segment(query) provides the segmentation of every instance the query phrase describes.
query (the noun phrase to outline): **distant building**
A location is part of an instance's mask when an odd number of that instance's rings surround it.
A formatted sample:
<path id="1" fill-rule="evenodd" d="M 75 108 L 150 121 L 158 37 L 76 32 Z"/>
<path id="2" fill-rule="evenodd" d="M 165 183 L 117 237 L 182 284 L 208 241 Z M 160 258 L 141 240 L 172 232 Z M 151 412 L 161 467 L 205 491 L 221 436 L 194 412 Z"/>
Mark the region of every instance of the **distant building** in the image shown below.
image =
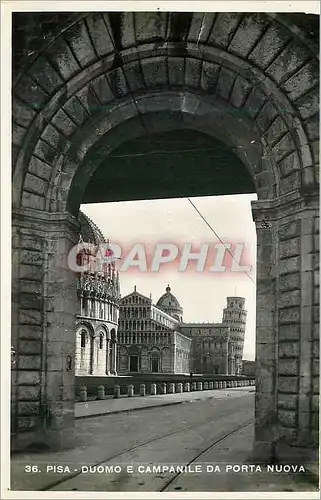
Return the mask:
<path id="1" fill-rule="evenodd" d="M 159 300 L 157 306 L 153 305 L 152 300 L 137 292 L 135 287 L 135 291 L 121 299 L 120 303 L 118 340 L 119 344 L 118 353 L 118 373 L 122 374 L 138 372 L 143 373 L 187 373 L 190 369 L 190 358 L 191 340 L 178 330 L 181 319 L 182 310 L 177 300 L 170 292 L 170 288 L 166 288 L 166 293 Z M 164 307 L 163 311 L 160 306 Z"/>
<path id="2" fill-rule="evenodd" d="M 151 299 L 137 292 L 136 287 L 132 293 L 121 299 L 119 313 L 118 348 L 118 374 L 138 373 L 191 373 L 241 374 L 245 327 L 246 322 L 245 299 L 238 297 L 227 297 L 227 305 L 223 313 L 223 323 L 183 323 L 183 308 L 168 286 L 155 306 Z"/>
<path id="3" fill-rule="evenodd" d="M 245 306 L 245 299 L 241 297 L 227 297 L 227 306 L 223 312 L 223 324 L 230 326 L 230 339 L 233 346 L 233 354 L 235 365 L 235 374 L 239 375 L 242 371 L 242 363 L 246 322 L 247 313 L 244 308 Z M 233 362 L 231 358 L 231 363 Z"/>
<path id="4" fill-rule="evenodd" d="M 77 289 L 79 301 L 79 313 L 76 324 L 76 376 L 93 375 L 100 376 L 117 375 L 117 338 L 120 292 L 119 279 L 114 262 L 98 265 L 99 256 L 97 253 L 98 245 L 106 241 L 99 229 L 88 217 L 80 212 L 79 219 L 81 226 L 80 232 L 79 251 L 77 257 L 78 266 L 86 265 L 88 271 L 77 273 Z M 87 248 L 83 248 L 83 243 L 92 243 Z"/>
<path id="5" fill-rule="evenodd" d="M 255 377 L 255 373 L 256 365 L 255 361 L 244 360 L 242 366 L 242 374 L 244 375 L 251 376 Z"/>

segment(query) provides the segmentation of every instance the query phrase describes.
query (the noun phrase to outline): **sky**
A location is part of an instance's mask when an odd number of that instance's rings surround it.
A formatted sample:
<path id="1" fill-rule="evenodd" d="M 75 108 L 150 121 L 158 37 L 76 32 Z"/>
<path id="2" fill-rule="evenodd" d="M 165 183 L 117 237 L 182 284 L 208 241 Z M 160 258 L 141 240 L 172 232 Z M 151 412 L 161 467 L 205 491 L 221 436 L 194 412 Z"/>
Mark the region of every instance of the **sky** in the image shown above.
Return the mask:
<path id="1" fill-rule="evenodd" d="M 121 294 L 124 296 L 132 292 L 136 286 L 138 292 L 149 297 L 156 303 L 168 284 L 183 308 L 183 318 L 185 322 L 221 322 L 227 296 L 240 296 L 246 298 L 247 322 L 243 358 L 250 360 L 255 359 L 255 305 L 256 237 L 255 227 L 251 213 L 251 200 L 257 200 L 256 194 L 190 198 L 194 205 L 214 230 L 216 235 L 211 230 L 187 198 L 90 204 L 82 205 L 81 210 L 91 218 L 110 242 L 122 246 L 122 255 L 117 264 L 120 275 Z M 175 261 L 161 264 L 158 271 L 150 265 L 155 255 L 156 244 L 173 244 L 177 254 Z M 216 253 L 213 246 L 221 241 L 225 244 L 231 244 L 229 251 L 225 250 L 225 272 L 208 271 L 213 266 Z M 207 257 L 206 263 L 196 270 L 196 262 L 192 260 L 187 261 L 187 267 L 184 271 L 183 263 L 189 250 L 193 252 L 202 251 L 202 255 Z M 249 267 L 247 271 L 231 271 L 233 261 Z M 128 264 L 134 263 L 130 256 L 131 250 L 133 258 L 139 261 L 141 265 L 147 263 L 146 268 Z M 235 251 L 236 242 L 243 251 L 241 259 L 237 258 Z M 138 243 L 141 253 L 136 255 L 137 245 Z M 169 254 L 164 250 L 163 255 Z"/>

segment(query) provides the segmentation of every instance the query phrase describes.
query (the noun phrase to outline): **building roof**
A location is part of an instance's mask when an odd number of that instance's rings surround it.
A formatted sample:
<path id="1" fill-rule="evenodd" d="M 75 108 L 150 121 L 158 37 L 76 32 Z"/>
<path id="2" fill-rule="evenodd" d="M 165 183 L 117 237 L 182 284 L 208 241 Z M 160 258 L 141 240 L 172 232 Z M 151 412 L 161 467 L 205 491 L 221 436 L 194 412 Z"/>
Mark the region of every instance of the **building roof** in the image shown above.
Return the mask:
<path id="1" fill-rule="evenodd" d="M 92 243 L 98 246 L 98 245 L 106 243 L 106 240 L 103 234 L 94 222 L 86 215 L 83 212 L 79 211 L 78 220 L 80 224 L 80 230 L 79 232 L 81 236 L 83 241 L 87 243 Z"/>
<path id="2" fill-rule="evenodd" d="M 159 308 L 166 311 L 170 309 L 170 310 L 176 310 L 181 314 L 182 314 L 183 310 L 177 298 L 171 293 L 171 289 L 169 285 L 166 288 L 166 293 L 161 296 L 156 305 Z"/>

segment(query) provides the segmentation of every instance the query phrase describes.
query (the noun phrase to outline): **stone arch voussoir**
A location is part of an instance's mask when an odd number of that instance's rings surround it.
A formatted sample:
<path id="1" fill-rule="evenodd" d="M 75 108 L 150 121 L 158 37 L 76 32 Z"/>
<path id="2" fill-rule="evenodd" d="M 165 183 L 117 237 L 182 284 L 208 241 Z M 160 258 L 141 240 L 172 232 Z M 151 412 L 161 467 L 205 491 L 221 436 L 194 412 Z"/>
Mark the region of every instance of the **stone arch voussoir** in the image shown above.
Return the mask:
<path id="1" fill-rule="evenodd" d="M 192 15 L 183 47 L 176 44 L 177 32 L 172 30 L 167 35 L 155 28 L 156 22 L 153 13 L 147 23 L 150 28 L 144 35 L 136 25 L 136 47 L 131 46 L 134 38 L 121 30 L 133 28 L 133 15 L 121 15 L 122 22 L 117 43 L 110 16 L 93 13 L 65 33 L 60 50 L 66 59 L 64 63 L 58 61 L 52 46 L 47 47 L 28 69 L 29 86 L 19 80 L 14 91 L 15 97 L 13 109 L 14 129 L 14 155 L 17 159 L 15 174 L 16 185 L 20 185 L 14 198 L 16 205 L 48 209 L 48 189 L 51 194 L 59 179 L 62 189 L 69 175 L 61 171 L 75 134 L 101 107 L 112 108 L 115 102 L 127 97 L 134 102 L 136 92 L 164 91 L 170 87 L 179 87 L 202 94 L 218 95 L 236 109 L 251 117 L 266 143 L 265 149 L 274 157 L 281 180 L 280 194 L 287 194 L 292 186 L 296 189 L 306 186 L 314 190 L 318 134 L 317 114 L 318 108 L 317 68 L 315 59 L 307 47 L 293 40 L 293 35 L 267 16 L 246 14 L 240 23 L 239 14 L 207 14 L 200 19 L 199 14 Z M 93 38 L 87 36 L 95 26 L 103 30 Z M 32 96 L 35 109 L 23 105 Z M 228 45 L 226 37 L 233 34 L 232 42 Z M 82 49 L 78 42 L 81 37 L 84 42 Z M 243 44 L 246 26 L 247 42 Z M 115 64 L 116 53 L 120 63 Z M 195 34 L 201 26 L 198 38 Z M 26 87 L 31 95 L 26 96 Z"/>

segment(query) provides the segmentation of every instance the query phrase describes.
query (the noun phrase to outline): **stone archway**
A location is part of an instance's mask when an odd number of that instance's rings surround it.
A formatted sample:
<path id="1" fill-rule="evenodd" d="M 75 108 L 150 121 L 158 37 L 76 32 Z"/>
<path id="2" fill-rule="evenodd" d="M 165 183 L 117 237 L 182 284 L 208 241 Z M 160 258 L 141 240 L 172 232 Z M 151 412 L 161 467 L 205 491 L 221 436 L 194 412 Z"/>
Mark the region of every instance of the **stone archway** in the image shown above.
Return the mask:
<path id="1" fill-rule="evenodd" d="M 163 131 L 192 129 L 219 139 L 238 155 L 249 173 L 258 195 L 253 211 L 258 241 L 257 306 L 257 376 L 255 453 L 261 457 L 270 457 L 277 443 L 313 445 L 317 438 L 317 409 L 316 398 L 318 342 L 317 293 L 318 257 L 316 243 L 318 208 L 317 164 L 318 128 L 318 74 L 317 52 L 307 33 L 284 16 L 264 14 L 163 13 L 61 14 L 60 31 L 54 33 L 43 25 L 38 34 L 17 15 L 15 22 L 25 39 L 33 32 L 34 54 L 16 54 L 13 93 L 13 281 L 12 344 L 18 354 L 13 370 L 12 427 L 14 448 L 23 448 L 40 439 L 58 447 L 68 442 L 73 424 L 73 373 L 65 371 L 64 356 L 74 355 L 74 320 L 77 312 L 76 283 L 66 261 L 66 255 L 77 240 L 77 213 L 90 180 L 115 148 L 136 137 Z M 31 386 L 29 401 L 21 399 L 25 385 Z M 177 185 L 177 193 L 184 197 L 184 186 Z M 49 411 L 51 425 L 46 424 Z"/>

